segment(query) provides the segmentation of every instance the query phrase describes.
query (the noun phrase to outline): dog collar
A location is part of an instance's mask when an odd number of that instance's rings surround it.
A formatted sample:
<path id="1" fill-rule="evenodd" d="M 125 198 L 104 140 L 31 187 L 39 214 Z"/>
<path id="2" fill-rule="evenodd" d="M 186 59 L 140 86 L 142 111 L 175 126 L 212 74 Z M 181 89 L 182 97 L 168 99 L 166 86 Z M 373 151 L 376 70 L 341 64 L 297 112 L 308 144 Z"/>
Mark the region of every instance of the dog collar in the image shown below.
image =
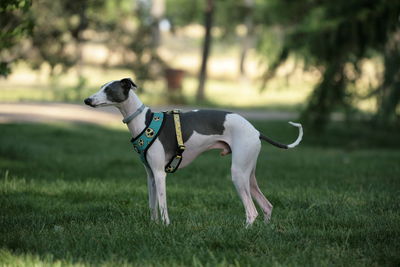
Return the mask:
<path id="1" fill-rule="evenodd" d="M 131 121 L 136 117 L 144 110 L 145 106 L 143 103 L 136 111 L 127 117 L 122 120 L 123 123 L 127 124 Z"/>

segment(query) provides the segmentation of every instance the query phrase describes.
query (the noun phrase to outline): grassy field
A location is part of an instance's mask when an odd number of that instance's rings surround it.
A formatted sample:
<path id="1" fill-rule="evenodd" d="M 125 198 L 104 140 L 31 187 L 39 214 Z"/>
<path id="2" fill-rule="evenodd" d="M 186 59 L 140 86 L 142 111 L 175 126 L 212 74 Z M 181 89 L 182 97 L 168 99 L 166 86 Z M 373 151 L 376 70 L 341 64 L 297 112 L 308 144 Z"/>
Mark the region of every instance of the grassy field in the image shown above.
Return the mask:
<path id="1" fill-rule="evenodd" d="M 229 176 L 230 157 L 219 157 L 218 152 L 208 152 L 188 167 L 168 177 L 168 204 L 172 224 L 168 227 L 150 222 L 149 217 L 145 172 L 129 143 L 129 133 L 125 130 L 78 124 L 1 124 L 0 132 L 0 266 L 132 265 L 137 266 L 317 266 L 399 266 L 400 259 L 400 140 L 398 131 L 381 131 L 362 124 L 332 125 L 324 135 L 313 134 L 306 130 L 304 142 L 298 149 L 283 151 L 265 144 L 259 157 L 257 175 L 260 187 L 274 206 L 271 223 L 265 225 L 260 217 L 251 229 L 244 229 L 245 216 L 243 208 Z M 284 122 L 257 122 L 256 126 L 266 134 L 282 142 L 291 142 L 298 133 Z"/>

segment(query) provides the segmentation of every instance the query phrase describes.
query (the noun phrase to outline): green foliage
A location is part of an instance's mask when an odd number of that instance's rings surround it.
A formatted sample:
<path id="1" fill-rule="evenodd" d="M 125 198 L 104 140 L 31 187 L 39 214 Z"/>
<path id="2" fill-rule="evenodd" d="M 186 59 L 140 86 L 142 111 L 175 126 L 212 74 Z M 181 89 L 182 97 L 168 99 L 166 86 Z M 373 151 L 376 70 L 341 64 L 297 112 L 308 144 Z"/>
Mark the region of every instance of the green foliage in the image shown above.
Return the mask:
<path id="1" fill-rule="evenodd" d="M 361 70 L 359 66 L 361 60 L 371 56 L 371 52 L 377 53 L 381 55 L 385 54 L 384 49 L 387 43 L 398 30 L 399 25 L 398 18 L 400 10 L 400 3 L 396 1 L 375 1 L 353 0 L 327 1 L 323 2 L 315 1 L 284 1 L 272 0 L 265 4 L 263 10 L 266 25 L 276 25 L 279 29 L 283 39 L 281 48 L 272 59 L 271 67 L 265 78 L 270 78 L 278 67 L 289 57 L 278 54 L 295 54 L 303 58 L 307 64 L 317 66 L 322 74 L 322 79 L 310 99 L 305 117 L 310 116 L 313 124 L 317 126 L 322 126 L 326 123 L 331 111 L 338 106 L 348 106 L 347 97 L 352 97 L 346 89 L 349 84 L 355 79 L 346 74 L 345 69 L 346 64 L 353 64 L 358 78 Z M 393 69 L 394 65 L 385 64 L 385 73 L 387 74 L 383 83 L 398 76 L 397 72 Z M 394 88 L 395 84 L 389 85 Z M 399 103 L 398 99 L 395 106 Z M 394 112 L 395 108 L 390 110 Z"/>
<path id="2" fill-rule="evenodd" d="M 33 25 L 30 14 L 31 0 L 2 0 L 0 3 L 0 76 L 7 76 L 11 71 L 10 64 L 21 56 L 18 52 L 18 45 L 22 38 L 31 34 Z"/>
<path id="3" fill-rule="evenodd" d="M 229 43 L 233 40 L 225 38 L 230 35 L 236 36 L 237 26 L 243 24 L 249 33 L 243 39 L 256 35 L 259 41 L 258 50 L 268 60 L 269 68 L 264 77 L 265 83 L 273 76 L 278 67 L 289 58 L 300 58 L 307 68 L 312 66 L 319 70 L 322 78 L 310 98 L 303 117 L 322 129 L 328 120 L 332 111 L 336 109 L 353 110 L 352 104 L 359 94 L 352 89 L 362 73 L 361 63 L 364 58 L 373 57 L 381 59 L 385 68 L 381 85 L 368 94 L 376 99 L 378 104 L 378 110 L 375 120 L 383 125 L 399 122 L 400 84 L 400 40 L 398 15 L 400 11 L 400 1 L 384 0 L 378 1 L 356 0 L 323 1 L 309 0 L 292 1 L 288 0 L 255 0 L 252 8 L 253 1 L 220 0 L 215 2 L 214 25 L 221 29 L 224 42 Z M 152 17 L 150 1 L 114 0 L 110 1 L 92 0 L 82 1 L 42 0 L 34 1 L 32 5 L 30 0 L 5 0 L 0 3 L 0 75 L 6 75 L 11 72 L 11 63 L 22 57 L 34 68 L 38 70 L 45 62 L 51 67 L 52 81 L 72 67 L 76 66 L 78 81 L 74 95 L 80 96 L 84 78 L 81 68 L 83 43 L 101 43 L 107 46 L 110 56 L 117 54 L 122 58 L 122 66 L 130 69 L 142 86 L 145 81 L 162 77 L 167 64 L 157 55 L 156 19 Z M 205 1 L 166 0 L 166 17 L 177 27 L 203 22 Z M 350 64 L 354 72 L 350 76 L 346 69 Z M 109 62 L 105 61 L 103 66 L 108 68 Z"/>
<path id="4" fill-rule="evenodd" d="M 162 67 L 163 63 L 156 53 L 151 29 L 153 27 L 148 7 L 140 1 L 135 2 L 127 0 L 103 1 L 99 0 L 79 1 L 41 0 L 34 3 L 32 10 L 35 23 L 34 34 L 30 39 L 32 48 L 24 56 L 34 69 L 38 69 L 46 62 L 51 68 L 50 76 L 55 76 L 61 75 L 72 67 L 77 67 L 77 75 L 80 80 L 75 88 L 77 92 L 82 86 L 81 81 L 84 79 L 81 66 L 83 57 L 81 45 L 85 42 L 96 42 L 103 43 L 110 51 L 110 55 L 117 52 L 123 59 L 122 65 L 132 70 L 141 84 L 145 81 L 153 78 Z M 103 65 L 108 66 L 108 60 Z M 53 77 L 52 81 L 58 78 Z"/>
<path id="5" fill-rule="evenodd" d="M 201 0 L 185 1 L 187 0 L 166 0 L 166 16 L 171 22 L 174 27 L 179 27 L 186 26 L 192 23 L 203 23 L 203 14 L 205 5 L 205 1 Z"/>
<path id="6" fill-rule="evenodd" d="M 133 32 L 130 33 L 131 37 L 127 45 L 127 47 L 136 60 L 126 64 L 132 69 L 136 76 L 136 80 L 143 86 L 144 82 L 148 80 L 153 80 L 163 75 L 166 65 L 159 56 L 156 50 L 159 44 L 160 33 L 159 32 L 158 26 L 159 21 L 152 17 L 150 13 L 150 6 L 146 5 L 145 2 L 138 1 L 136 7 L 134 15 L 137 21 L 137 26 Z"/>
<path id="7" fill-rule="evenodd" d="M 82 56 L 79 50 L 79 46 L 83 39 L 82 32 L 88 28 L 91 19 L 87 15 L 89 7 L 94 7 L 99 8 L 103 2 L 98 0 L 82 1 L 63 1 L 41 0 L 35 2 L 32 8 L 32 12 L 34 17 L 35 23 L 34 33 L 31 40 L 32 46 L 32 50 L 26 56 L 29 62 L 35 69 L 40 67 L 44 63 L 48 63 L 51 69 L 51 75 L 57 75 L 65 71 L 79 62 Z"/>
<path id="8" fill-rule="evenodd" d="M 174 27 L 179 27 L 186 26 L 193 23 L 203 24 L 206 2 L 202 0 L 184 1 L 186 0 L 166 0 L 166 16 L 171 22 Z M 215 12 L 213 25 L 223 31 L 223 36 L 231 35 L 235 35 L 236 28 L 238 25 L 243 23 L 243 18 L 248 10 L 245 5 L 244 0 L 236 1 L 238 0 L 219 0 L 215 2 Z"/>
<path id="9" fill-rule="evenodd" d="M 399 184 L 400 170 L 398 162 L 400 142 L 397 133 L 370 129 L 368 125 L 332 125 L 327 134 L 307 137 L 299 148 L 288 151 L 280 150 L 264 144 L 258 161 L 257 175 L 260 187 L 274 206 L 271 224 L 266 225 L 259 219 L 251 229 L 244 229 L 244 212 L 229 175 L 230 156 L 221 157 L 214 151 L 201 156 L 190 166 L 168 177 L 168 203 L 172 224 L 168 227 L 150 222 L 148 209 L 147 184 L 143 167 L 129 143 L 129 134 L 125 131 L 83 125 L 1 124 L 0 129 L 0 203 L 2 210 L 0 217 L 0 264 L 24 266 L 43 265 L 170 266 L 204 265 L 209 266 L 266 266 L 389 265 L 399 264 Z M 294 130 L 279 122 L 257 122 L 256 127 L 270 136 L 283 142 L 293 139 Z"/>

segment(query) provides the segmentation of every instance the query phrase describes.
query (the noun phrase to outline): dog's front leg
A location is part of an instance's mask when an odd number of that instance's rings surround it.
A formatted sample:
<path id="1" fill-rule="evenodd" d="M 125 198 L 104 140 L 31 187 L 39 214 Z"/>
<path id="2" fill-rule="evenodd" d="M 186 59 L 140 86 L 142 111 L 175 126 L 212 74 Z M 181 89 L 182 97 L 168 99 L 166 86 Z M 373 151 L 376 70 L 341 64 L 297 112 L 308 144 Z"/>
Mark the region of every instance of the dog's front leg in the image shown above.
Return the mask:
<path id="1" fill-rule="evenodd" d="M 157 197 L 157 192 L 155 179 L 153 173 L 153 172 L 150 168 L 146 167 L 147 176 L 148 190 L 149 200 L 149 204 L 151 215 L 151 219 L 155 221 L 159 220 L 158 219 L 158 212 L 157 208 L 158 204 Z"/>
<path id="2" fill-rule="evenodd" d="M 159 208 L 162 221 L 167 226 L 170 222 L 168 214 L 166 196 L 166 174 L 165 172 L 160 170 L 161 171 L 154 171 L 154 176 L 156 187 L 156 192 Z"/>

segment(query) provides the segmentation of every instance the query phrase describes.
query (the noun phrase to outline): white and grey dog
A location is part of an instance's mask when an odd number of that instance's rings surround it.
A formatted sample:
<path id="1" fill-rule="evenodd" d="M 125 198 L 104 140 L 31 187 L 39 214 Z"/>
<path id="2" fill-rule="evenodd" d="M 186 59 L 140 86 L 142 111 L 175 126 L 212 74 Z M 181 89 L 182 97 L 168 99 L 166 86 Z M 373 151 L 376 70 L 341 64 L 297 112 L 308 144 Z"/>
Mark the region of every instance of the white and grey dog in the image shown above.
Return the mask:
<path id="1" fill-rule="evenodd" d="M 303 132 L 301 124 L 290 123 L 299 128 L 299 134 L 297 140 L 289 145 L 280 144 L 263 135 L 249 122 L 241 116 L 234 113 L 216 110 L 196 110 L 182 113 L 180 116 L 183 139 L 186 148 L 183 154 L 183 159 L 179 168 L 183 168 L 193 161 L 198 155 L 207 150 L 214 149 L 221 149 L 221 155 L 226 155 L 232 153 L 231 173 L 233 182 L 242 201 L 246 212 L 246 224 L 251 225 L 259 215 L 252 199 L 256 200 L 264 215 L 265 222 L 269 221 L 273 207 L 260 190 L 257 183 L 255 173 L 257 160 L 261 145 L 261 139 L 281 148 L 293 148 L 301 142 Z M 147 161 L 149 166 L 146 166 L 149 198 L 149 203 L 152 220 L 158 220 L 158 206 L 163 223 L 170 224 L 167 208 L 166 195 L 166 173 L 164 169 L 167 164 L 175 154 L 177 146 L 173 115 L 166 113 L 164 126 L 159 135 L 147 152 Z M 145 129 L 151 119 L 152 111 L 147 106 L 141 111 L 143 104 L 135 93 L 137 86 L 130 78 L 112 81 L 102 86 L 100 90 L 85 100 L 85 104 L 93 107 L 110 106 L 118 107 L 124 118 L 129 117 L 136 112 L 136 116 L 127 125 L 132 136 L 136 137 Z"/>

